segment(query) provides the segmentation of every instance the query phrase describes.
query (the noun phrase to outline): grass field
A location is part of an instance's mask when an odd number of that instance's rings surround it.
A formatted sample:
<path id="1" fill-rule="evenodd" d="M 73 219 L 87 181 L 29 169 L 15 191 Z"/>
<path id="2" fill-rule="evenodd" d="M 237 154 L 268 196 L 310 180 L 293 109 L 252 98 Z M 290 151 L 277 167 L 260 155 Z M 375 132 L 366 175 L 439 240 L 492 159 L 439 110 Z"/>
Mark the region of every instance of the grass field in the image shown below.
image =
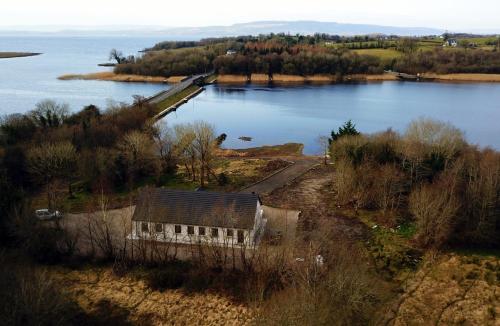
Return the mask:
<path id="1" fill-rule="evenodd" d="M 361 55 L 370 55 L 378 57 L 383 60 L 387 59 L 390 60 L 397 58 L 401 56 L 401 52 L 399 52 L 392 48 L 387 48 L 389 49 L 361 49 L 351 50 Z"/>

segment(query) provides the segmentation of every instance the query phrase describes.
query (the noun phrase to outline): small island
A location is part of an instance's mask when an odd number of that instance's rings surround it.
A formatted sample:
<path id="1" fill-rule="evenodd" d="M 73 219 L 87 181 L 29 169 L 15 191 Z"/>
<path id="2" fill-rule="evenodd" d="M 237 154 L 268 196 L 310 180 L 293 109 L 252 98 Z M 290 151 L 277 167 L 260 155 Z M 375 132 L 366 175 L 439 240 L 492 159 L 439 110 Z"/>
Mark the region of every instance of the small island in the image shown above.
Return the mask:
<path id="1" fill-rule="evenodd" d="M 25 57 L 41 55 L 42 53 L 23 52 L 0 52 L 0 59 L 13 58 L 21 57 Z"/>

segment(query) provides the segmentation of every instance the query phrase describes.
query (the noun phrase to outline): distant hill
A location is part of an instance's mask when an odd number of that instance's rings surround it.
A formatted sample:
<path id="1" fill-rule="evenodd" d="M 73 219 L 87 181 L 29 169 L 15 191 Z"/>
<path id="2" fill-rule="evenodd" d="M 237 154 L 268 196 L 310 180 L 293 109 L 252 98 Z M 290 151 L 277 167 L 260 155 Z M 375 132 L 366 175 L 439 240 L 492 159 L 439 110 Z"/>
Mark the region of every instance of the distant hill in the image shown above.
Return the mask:
<path id="1" fill-rule="evenodd" d="M 400 27 L 360 24 L 347 24 L 332 22 L 304 21 L 259 21 L 255 22 L 236 24 L 229 26 L 214 26 L 195 28 L 175 28 L 164 31 L 176 35 L 183 35 L 207 37 L 214 36 L 227 36 L 250 35 L 273 33 L 307 34 L 324 33 L 338 35 L 346 35 L 350 36 L 355 35 L 380 34 L 408 36 L 433 35 L 443 34 L 444 30 L 431 28 L 415 27 Z"/>
<path id="2" fill-rule="evenodd" d="M 177 40 L 181 39 L 192 40 L 209 37 L 214 37 L 248 35 L 253 35 L 273 33 L 307 34 L 322 33 L 351 36 L 358 35 L 378 34 L 408 36 L 435 35 L 443 34 L 444 30 L 432 28 L 418 27 L 401 27 L 361 24 L 348 24 L 332 22 L 304 21 L 258 21 L 227 26 L 188 27 L 135 26 L 126 26 L 112 27 L 108 26 L 84 27 L 67 26 L 61 27 L 53 26 L 49 28 L 45 27 L 11 27 L 7 30 L 0 31 L 0 35 L 80 35 L 135 36 L 160 36 Z"/>

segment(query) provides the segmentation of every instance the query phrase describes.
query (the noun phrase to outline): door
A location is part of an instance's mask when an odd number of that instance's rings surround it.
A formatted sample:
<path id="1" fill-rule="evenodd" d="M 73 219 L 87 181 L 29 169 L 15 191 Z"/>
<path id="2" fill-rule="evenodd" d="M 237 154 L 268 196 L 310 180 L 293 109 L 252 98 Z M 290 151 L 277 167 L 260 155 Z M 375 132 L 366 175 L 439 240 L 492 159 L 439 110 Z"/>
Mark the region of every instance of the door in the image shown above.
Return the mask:
<path id="1" fill-rule="evenodd" d="M 237 238 L 238 244 L 243 244 L 244 242 L 244 231 L 240 230 L 238 230 L 237 233 Z"/>

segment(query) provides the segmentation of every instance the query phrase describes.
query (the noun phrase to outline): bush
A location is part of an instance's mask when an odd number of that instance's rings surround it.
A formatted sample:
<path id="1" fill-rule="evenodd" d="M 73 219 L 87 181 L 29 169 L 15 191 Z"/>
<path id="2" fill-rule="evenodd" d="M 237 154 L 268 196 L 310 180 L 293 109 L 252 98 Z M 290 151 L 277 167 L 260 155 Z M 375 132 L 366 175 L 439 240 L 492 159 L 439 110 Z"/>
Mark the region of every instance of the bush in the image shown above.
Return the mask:
<path id="1" fill-rule="evenodd" d="M 147 283 L 151 288 L 156 290 L 177 289 L 181 288 L 185 283 L 188 278 L 188 274 L 191 266 L 184 262 L 179 261 L 175 261 L 164 266 L 162 266 L 150 271 L 147 278 Z"/>

